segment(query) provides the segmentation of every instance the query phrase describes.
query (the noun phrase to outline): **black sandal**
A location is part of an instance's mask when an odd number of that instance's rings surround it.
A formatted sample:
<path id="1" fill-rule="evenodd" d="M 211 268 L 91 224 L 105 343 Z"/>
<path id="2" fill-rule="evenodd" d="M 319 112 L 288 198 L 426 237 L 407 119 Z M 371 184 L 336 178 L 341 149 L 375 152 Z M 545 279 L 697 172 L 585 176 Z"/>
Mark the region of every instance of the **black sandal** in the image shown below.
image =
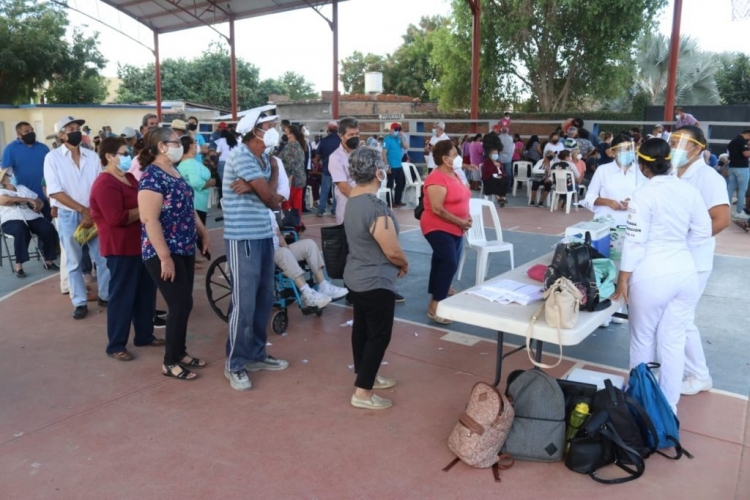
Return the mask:
<path id="1" fill-rule="evenodd" d="M 162 374 L 167 377 L 179 379 L 188 381 L 196 379 L 197 375 L 179 365 L 167 365 L 166 368 L 166 372 L 162 370 Z M 176 375 L 172 370 L 178 366 L 181 368 L 181 372 Z"/>
<path id="2" fill-rule="evenodd" d="M 206 367 L 207 363 L 201 359 L 192 357 L 186 354 L 186 356 L 179 363 L 179 365 L 185 368 L 196 368 L 200 369 Z M 188 357 L 191 359 L 189 362 L 185 362 L 184 359 Z"/>

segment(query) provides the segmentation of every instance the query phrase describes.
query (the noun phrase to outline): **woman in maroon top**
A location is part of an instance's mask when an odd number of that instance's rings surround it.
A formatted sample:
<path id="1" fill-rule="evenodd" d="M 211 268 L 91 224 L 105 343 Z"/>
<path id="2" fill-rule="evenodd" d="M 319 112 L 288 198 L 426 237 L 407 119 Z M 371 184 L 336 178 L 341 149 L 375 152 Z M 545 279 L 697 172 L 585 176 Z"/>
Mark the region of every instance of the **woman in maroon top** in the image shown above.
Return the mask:
<path id="1" fill-rule="evenodd" d="M 144 264 L 141 255 L 141 227 L 137 200 L 138 192 L 138 182 L 133 175 L 127 172 L 130 167 L 130 159 L 124 139 L 112 136 L 101 141 L 99 155 L 104 169 L 93 184 L 90 199 L 91 214 L 98 230 L 101 254 L 106 258 L 110 275 L 107 333 L 109 341 L 106 349 L 107 355 L 121 361 L 129 361 L 135 358 L 126 348 L 131 322 L 135 332 L 134 345 L 139 346 L 164 346 L 164 340 L 153 336 L 153 318 L 155 310 L 155 285 Z"/>
<path id="2" fill-rule="evenodd" d="M 506 203 L 506 196 L 508 188 L 508 180 L 507 173 L 503 164 L 499 160 L 499 153 L 497 149 L 493 148 L 488 151 L 488 158 L 482 163 L 481 174 L 483 185 L 483 194 L 489 196 L 497 196 L 500 207 L 504 207 Z"/>

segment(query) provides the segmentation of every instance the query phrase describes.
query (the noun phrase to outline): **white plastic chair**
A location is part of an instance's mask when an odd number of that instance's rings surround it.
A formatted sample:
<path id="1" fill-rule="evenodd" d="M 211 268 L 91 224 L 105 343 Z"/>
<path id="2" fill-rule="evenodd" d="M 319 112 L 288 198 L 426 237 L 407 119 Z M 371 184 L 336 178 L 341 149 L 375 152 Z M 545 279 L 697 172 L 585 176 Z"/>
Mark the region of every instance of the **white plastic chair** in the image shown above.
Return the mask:
<path id="1" fill-rule="evenodd" d="M 383 182 L 382 180 L 381 185 L 376 194 L 377 197 L 383 199 L 392 209 L 392 203 L 393 195 L 391 191 L 387 186 L 387 177 L 384 177 Z"/>
<path id="2" fill-rule="evenodd" d="M 490 254 L 500 252 L 509 252 L 511 268 L 514 269 L 514 259 L 513 244 L 503 241 L 501 225 L 495 205 L 489 201 L 478 199 L 470 199 L 470 213 L 473 220 L 472 227 L 466 234 L 466 246 L 470 249 L 477 252 L 476 274 L 475 285 L 483 284 L 489 268 L 489 260 Z M 497 240 L 487 241 L 484 224 L 484 208 L 488 208 L 491 215 Z M 466 249 L 462 253 L 459 265 L 457 277 L 460 281 L 466 257 Z"/>
<path id="3" fill-rule="evenodd" d="M 527 190 L 529 195 L 531 188 L 531 172 L 533 165 L 531 161 L 517 161 L 513 163 L 514 176 L 512 181 L 514 182 L 512 192 L 512 193 L 515 198 L 517 191 L 517 187 L 519 182 L 526 184 Z"/>
<path id="4" fill-rule="evenodd" d="M 308 185 L 308 186 L 305 187 L 305 206 L 308 210 L 312 208 L 314 204 L 314 200 L 313 196 L 312 187 Z"/>
<path id="5" fill-rule="evenodd" d="M 566 196 L 566 214 L 569 214 L 573 198 L 575 197 L 576 201 L 576 212 L 578 209 L 578 194 L 575 183 L 575 177 L 572 171 L 568 169 L 553 169 L 554 188 L 552 192 L 552 199 L 550 205 L 550 212 L 554 211 L 558 203 L 561 196 Z M 568 178 L 572 184 L 572 190 L 568 190 Z"/>
<path id="6" fill-rule="evenodd" d="M 423 188 L 423 182 L 416 167 L 413 163 L 403 162 L 402 166 L 406 182 L 403 194 L 403 201 L 413 198 L 414 204 L 417 205 Z"/>

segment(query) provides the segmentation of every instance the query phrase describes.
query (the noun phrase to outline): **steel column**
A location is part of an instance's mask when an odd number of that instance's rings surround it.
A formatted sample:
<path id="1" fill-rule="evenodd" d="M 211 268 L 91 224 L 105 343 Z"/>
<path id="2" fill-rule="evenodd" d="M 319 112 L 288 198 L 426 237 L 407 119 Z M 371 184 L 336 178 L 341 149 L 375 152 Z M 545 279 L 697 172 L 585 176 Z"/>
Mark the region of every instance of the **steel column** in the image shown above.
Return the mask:
<path id="1" fill-rule="evenodd" d="M 476 134 L 479 106 L 479 91 L 480 69 L 480 55 L 481 31 L 480 27 L 481 17 L 481 0 L 468 0 L 472 12 L 473 26 L 472 55 L 471 80 L 471 114 L 470 116 L 473 121 L 471 125 L 471 131 Z"/>
<path id="2" fill-rule="evenodd" d="M 668 69 L 668 79 L 666 91 L 664 111 L 664 122 L 669 123 L 674 121 L 674 109 L 676 93 L 676 83 L 680 41 L 681 18 L 682 8 L 682 0 L 675 0 L 673 18 L 673 22 L 670 43 L 670 55 Z"/>
<path id="3" fill-rule="evenodd" d="M 337 120 L 339 117 L 339 69 L 338 46 L 338 0 L 332 0 L 332 16 L 331 27 L 333 34 L 333 85 L 332 108 L 332 117 Z"/>
<path id="4" fill-rule="evenodd" d="M 159 37 L 158 32 L 153 31 L 154 39 L 155 71 L 156 102 L 157 119 L 160 124 L 162 121 L 162 93 L 161 82 L 160 65 L 159 42 Z"/>
<path id="5" fill-rule="evenodd" d="M 232 119 L 235 123 L 238 119 L 237 79 L 236 58 L 235 17 L 230 15 L 229 26 L 230 62 L 230 75 L 231 97 Z"/>

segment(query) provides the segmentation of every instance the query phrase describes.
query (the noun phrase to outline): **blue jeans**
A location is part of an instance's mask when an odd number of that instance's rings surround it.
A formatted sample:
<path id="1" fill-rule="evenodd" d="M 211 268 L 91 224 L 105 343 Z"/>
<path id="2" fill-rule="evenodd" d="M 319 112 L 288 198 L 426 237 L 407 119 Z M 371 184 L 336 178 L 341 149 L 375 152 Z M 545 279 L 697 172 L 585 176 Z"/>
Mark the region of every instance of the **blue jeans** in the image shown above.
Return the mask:
<path id="1" fill-rule="evenodd" d="M 84 282 L 81 264 L 83 256 L 82 246 L 72 237 L 82 218 L 80 214 L 71 210 L 60 208 L 58 212 L 58 228 L 60 240 L 66 255 L 66 261 L 63 265 L 67 268 L 68 273 L 70 297 L 74 307 L 87 305 L 87 290 Z M 106 261 L 100 254 L 98 237 L 87 242 L 91 259 L 97 266 L 98 297 L 103 300 L 108 300 L 109 294 L 110 273 Z"/>
<path id="2" fill-rule="evenodd" d="M 432 296 L 432 300 L 441 301 L 447 297 L 452 282 L 458 268 L 459 262 L 461 256 L 463 243 L 463 237 L 450 234 L 444 231 L 436 230 L 428 233 L 424 235 L 433 250 L 428 285 L 428 293 Z"/>
<path id="3" fill-rule="evenodd" d="M 729 176 L 727 180 L 728 184 L 728 193 L 730 205 L 731 206 L 732 195 L 737 191 L 737 202 L 736 207 L 739 214 L 743 213 L 746 193 L 750 179 L 750 168 L 730 167 L 729 169 Z"/>
<path id="4" fill-rule="evenodd" d="M 514 174 L 513 169 L 513 162 L 511 161 L 509 162 L 505 162 L 503 163 L 507 176 L 507 181 L 510 188 L 512 190 Z"/>
<path id="5" fill-rule="evenodd" d="M 109 341 L 106 350 L 109 355 L 126 350 L 131 324 L 135 332 L 134 345 L 139 346 L 148 345 L 155 339 L 153 321 L 155 302 L 156 287 L 140 255 L 134 256 L 106 256 L 107 264 L 111 276 L 109 288 L 109 304 L 107 310 L 107 333 Z"/>
<path id="6" fill-rule="evenodd" d="M 325 212 L 329 197 L 331 193 L 332 185 L 332 176 L 323 174 L 322 177 L 319 201 L 318 208 L 318 214 L 323 215 Z M 331 213 L 335 215 L 336 207 L 336 200 L 334 195 L 333 200 L 331 208 Z"/>
<path id="7" fill-rule="evenodd" d="M 273 278 L 275 268 L 273 240 L 268 238 L 260 240 L 225 240 L 227 258 L 231 275 L 231 304 L 228 323 L 229 329 L 226 351 L 227 359 L 225 367 L 231 371 L 243 370 L 246 363 L 266 359 L 267 326 L 273 302 L 274 283 Z"/>

